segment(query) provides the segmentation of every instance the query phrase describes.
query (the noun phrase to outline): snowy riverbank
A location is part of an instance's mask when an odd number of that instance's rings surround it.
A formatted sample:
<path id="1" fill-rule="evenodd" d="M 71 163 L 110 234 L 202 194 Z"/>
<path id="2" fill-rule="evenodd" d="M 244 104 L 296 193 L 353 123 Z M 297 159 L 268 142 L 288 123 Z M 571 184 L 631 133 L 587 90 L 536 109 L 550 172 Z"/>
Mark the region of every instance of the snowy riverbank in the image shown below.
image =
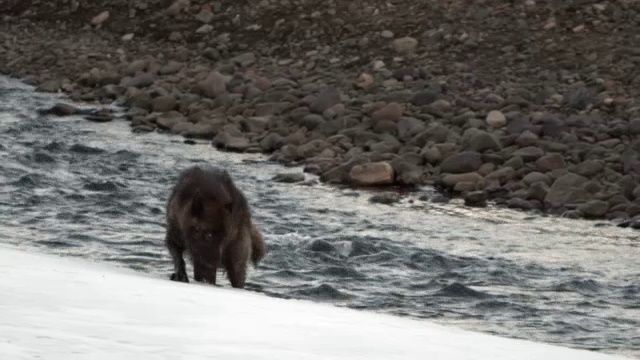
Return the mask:
<path id="1" fill-rule="evenodd" d="M 282 300 L 246 291 L 172 282 L 80 260 L 30 253 L 3 246 L 0 250 L 0 328 L 0 358 L 8 359 L 201 359 L 415 359 L 427 357 L 431 359 L 563 359 L 616 359 L 614 356 L 480 334 L 437 325 L 431 323 L 362 312 L 296 300 Z"/>

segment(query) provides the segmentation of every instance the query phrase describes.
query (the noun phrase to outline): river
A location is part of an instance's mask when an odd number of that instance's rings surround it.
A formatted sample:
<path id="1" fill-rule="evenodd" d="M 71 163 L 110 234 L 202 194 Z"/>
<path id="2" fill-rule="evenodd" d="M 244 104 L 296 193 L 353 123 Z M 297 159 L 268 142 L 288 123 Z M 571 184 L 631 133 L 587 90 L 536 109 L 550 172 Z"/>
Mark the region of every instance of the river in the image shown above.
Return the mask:
<path id="1" fill-rule="evenodd" d="M 167 279 L 173 267 L 164 245 L 164 207 L 170 190 L 180 171 L 190 165 L 206 162 L 227 168 L 248 198 L 257 223 L 265 235 L 268 254 L 257 269 L 250 269 L 247 288 L 270 296 L 311 300 L 359 309 L 420 318 L 489 333 L 611 353 L 620 353 L 640 358 L 640 241 L 636 230 L 619 228 L 607 223 L 547 217 L 499 208 L 468 209 L 457 202 L 443 203 L 420 200 L 435 194 L 426 187 L 393 206 L 369 203 L 370 193 L 317 184 L 312 186 L 271 182 L 276 173 L 302 171 L 269 162 L 265 156 L 218 152 L 209 143 L 185 144 L 182 138 L 155 133 L 133 134 L 125 120 L 117 119 L 108 123 L 93 123 L 77 117 L 60 118 L 39 116 L 37 109 L 46 108 L 61 100 L 55 95 L 34 93 L 32 87 L 0 76 L 0 241 L 36 251 L 81 257 L 133 269 Z"/>

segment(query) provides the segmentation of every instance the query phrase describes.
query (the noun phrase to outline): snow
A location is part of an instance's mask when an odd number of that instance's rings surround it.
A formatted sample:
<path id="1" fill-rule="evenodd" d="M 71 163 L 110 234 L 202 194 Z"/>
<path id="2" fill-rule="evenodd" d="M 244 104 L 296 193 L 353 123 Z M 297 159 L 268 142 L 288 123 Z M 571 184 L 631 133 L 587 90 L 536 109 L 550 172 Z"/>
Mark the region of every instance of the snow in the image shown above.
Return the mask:
<path id="1" fill-rule="evenodd" d="M 0 359 L 198 359 L 418 359 L 492 359 L 580 360 L 615 359 L 621 357 L 481 334 L 421 321 L 295 300 L 278 299 L 250 291 L 196 284 L 178 283 L 79 259 L 32 253 L 9 247 L 0 247 L 0 328 Z"/>

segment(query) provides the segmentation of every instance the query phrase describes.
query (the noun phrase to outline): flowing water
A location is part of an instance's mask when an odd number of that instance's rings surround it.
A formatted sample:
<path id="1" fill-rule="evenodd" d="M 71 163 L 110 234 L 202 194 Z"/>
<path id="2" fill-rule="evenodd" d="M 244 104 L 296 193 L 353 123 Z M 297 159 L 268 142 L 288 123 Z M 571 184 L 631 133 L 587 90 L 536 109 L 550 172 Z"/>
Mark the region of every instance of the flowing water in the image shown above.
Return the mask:
<path id="1" fill-rule="evenodd" d="M 434 194 L 426 188 L 393 206 L 368 203 L 370 193 L 319 185 L 310 186 L 275 183 L 270 180 L 278 172 L 299 171 L 268 162 L 264 156 L 221 153 L 205 143 L 186 145 L 180 137 L 157 134 L 132 134 L 126 120 L 97 124 L 76 117 L 60 118 L 39 116 L 36 110 L 58 102 L 56 96 L 34 93 L 31 87 L 0 77 L 0 241 L 39 251 L 87 258 L 141 271 L 167 279 L 173 267 L 164 245 L 164 207 L 170 189 L 182 168 L 206 162 L 226 167 L 247 196 L 257 223 L 265 235 L 268 253 L 258 268 L 249 270 L 248 289 L 276 297 L 306 299 L 359 309 L 420 318 L 499 335 L 640 357 L 640 242 L 637 232 L 600 223 L 539 216 L 503 209 L 469 209 L 455 202 L 443 204 L 419 200 L 421 195 Z M 219 276 L 223 286 L 229 286 L 225 277 Z"/>

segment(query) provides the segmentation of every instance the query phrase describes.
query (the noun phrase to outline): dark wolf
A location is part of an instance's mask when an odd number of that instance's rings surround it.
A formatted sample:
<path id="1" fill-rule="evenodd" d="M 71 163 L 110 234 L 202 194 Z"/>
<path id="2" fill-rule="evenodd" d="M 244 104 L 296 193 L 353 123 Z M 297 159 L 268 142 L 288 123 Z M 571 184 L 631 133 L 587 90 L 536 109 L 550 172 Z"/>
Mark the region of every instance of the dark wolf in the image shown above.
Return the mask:
<path id="1" fill-rule="evenodd" d="M 182 172 L 170 195 L 166 209 L 166 217 L 167 225 L 165 243 L 172 257 L 174 268 L 171 280 L 185 282 L 189 282 L 185 267 L 183 255 L 185 251 L 189 253 L 193 262 L 194 280 L 215 285 L 217 269 L 223 267 L 233 288 L 244 288 L 248 264 L 251 260 L 255 267 L 265 254 L 264 241 L 262 235 L 252 222 L 250 209 L 244 194 L 238 189 L 227 171 L 213 166 L 193 166 Z"/>

